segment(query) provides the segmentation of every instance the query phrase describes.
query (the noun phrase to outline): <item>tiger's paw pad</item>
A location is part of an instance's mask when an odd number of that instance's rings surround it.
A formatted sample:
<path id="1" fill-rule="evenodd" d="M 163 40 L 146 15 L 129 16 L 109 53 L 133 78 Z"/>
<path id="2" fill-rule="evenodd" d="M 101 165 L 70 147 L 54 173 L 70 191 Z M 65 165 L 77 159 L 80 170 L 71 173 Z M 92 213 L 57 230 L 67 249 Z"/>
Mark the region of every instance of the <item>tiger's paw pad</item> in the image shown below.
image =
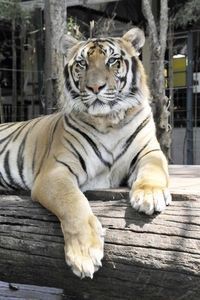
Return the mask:
<path id="1" fill-rule="evenodd" d="M 153 188 L 149 188 L 147 189 L 138 189 L 132 192 L 130 196 L 130 201 L 133 208 L 140 212 L 142 212 L 148 215 L 150 215 L 154 213 L 155 212 L 159 212 L 163 211 L 166 207 L 166 206 L 170 204 L 172 200 L 171 197 L 169 190 L 167 188 L 165 189 Z"/>
<path id="2" fill-rule="evenodd" d="M 84 225 L 83 231 L 77 234 L 69 235 L 65 241 L 65 248 L 66 262 L 72 269 L 73 273 L 81 278 L 88 277 L 93 278 L 93 275 L 102 265 L 101 261 L 103 257 L 103 248 L 105 231 L 98 220 L 95 216 L 90 216 L 88 224 Z"/>

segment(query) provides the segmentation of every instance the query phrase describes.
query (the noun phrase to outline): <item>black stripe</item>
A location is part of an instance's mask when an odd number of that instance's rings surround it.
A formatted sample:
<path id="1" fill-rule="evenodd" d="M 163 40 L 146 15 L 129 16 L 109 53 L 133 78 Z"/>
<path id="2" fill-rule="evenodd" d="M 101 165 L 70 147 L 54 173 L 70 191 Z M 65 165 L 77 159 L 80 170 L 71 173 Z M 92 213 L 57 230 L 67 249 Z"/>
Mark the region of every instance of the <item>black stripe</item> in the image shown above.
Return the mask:
<path id="1" fill-rule="evenodd" d="M 70 91 L 71 89 L 70 81 L 69 76 L 68 68 L 68 64 L 66 64 L 66 67 L 65 65 L 64 69 L 65 83 L 68 90 Z"/>
<path id="2" fill-rule="evenodd" d="M 104 165 L 110 168 L 111 166 L 111 164 L 107 161 L 104 160 L 101 154 L 101 153 L 92 139 L 85 133 L 78 128 L 74 126 L 70 123 L 69 122 L 69 121 L 65 115 L 65 121 L 67 125 L 76 131 L 86 139 L 86 140 L 90 145 L 99 159 L 100 159 L 102 163 L 103 162 Z"/>
<path id="3" fill-rule="evenodd" d="M 161 149 L 155 149 L 151 150 L 144 154 L 139 158 L 139 161 L 145 156 L 152 152 L 159 151 L 161 151 Z"/>
<path id="4" fill-rule="evenodd" d="M 110 45 L 109 48 L 111 55 L 114 53 L 114 50 Z"/>
<path id="5" fill-rule="evenodd" d="M 88 128 L 84 126 L 83 127 L 84 122 L 81 118 L 80 120 L 78 119 L 79 120 L 74 119 L 71 115 L 70 118 L 78 127 L 80 125 L 81 128 L 87 132 L 88 132 Z M 98 130 L 94 127 L 92 126 L 95 130 L 95 131 L 100 133 L 103 134 L 107 134 L 109 130 L 109 128 L 106 132 L 102 132 Z M 102 143 L 101 146 L 105 149 L 107 153 L 111 154 L 112 157 L 112 152 L 110 152 Z M 97 139 L 98 139 L 94 133 L 93 132 L 93 136 Z M 90 125 L 89 123 L 88 125 Z"/>
<path id="6" fill-rule="evenodd" d="M 138 152 L 132 160 L 130 166 L 130 168 L 129 169 L 132 174 L 132 169 L 134 169 L 136 164 L 143 156 L 145 156 L 145 154 L 139 158 L 139 160 L 138 159 L 139 156 L 149 144 L 151 140 L 151 138 Z M 150 150 L 149 152 L 151 152 Z"/>
<path id="7" fill-rule="evenodd" d="M 77 137 L 70 132 L 68 131 L 64 128 L 64 131 L 68 134 L 72 136 L 79 144 L 83 149 L 86 154 L 87 154 L 87 152 L 85 148 L 78 139 Z"/>
<path id="8" fill-rule="evenodd" d="M 19 148 L 17 156 L 17 165 L 19 173 L 19 174 L 24 185 L 25 189 L 29 190 L 29 188 L 26 184 L 23 173 L 24 169 L 24 154 L 25 144 L 29 133 L 31 129 L 29 129 L 26 133 L 19 147 Z"/>
<path id="9" fill-rule="evenodd" d="M 59 117 L 54 125 L 53 130 L 52 128 L 49 144 L 48 149 L 47 153 L 48 151 L 47 157 L 49 155 L 53 141 L 54 141 L 54 136 L 59 122 L 62 117 L 62 114 L 61 117 Z"/>
<path id="10" fill-rule="evenodd" d="M 130 171 L 129 175 L 129 177 L 131 172 L 132 174 L 132 170 L 133 171 L 139 156 L 142 151 L 144 150 L 147 145 L 146 145 L 139 151 L 138 152 L 132 160 L 130 164 L 129 173 Z"/>
<path id="11" fill-rule="evenodd" d="M 121 77 L 120 79 L 120 83 L 124 85 L 119 87 L 122 89 L 121 90 L 123 89 L 127 82 L 127 75 L 129 71 L 129 61 L 126 59 L 124 59 L 124 62 L 126 66 L 126 72 L 125 76 Z"/>
<path id="12" fill-rule="evenodd" d="M 136 129 L 133 134 L 129 137 L 125 143 L 124 147 L 122 148 L 124 148 L 120 154 L 116 157 L 115 161 L 117 161 L 123 154 L 124 156 L 124 154 L 132 143 L 135 138 L 140 131 L 146 126 L 149 121 L 151 116 L 149 115 Z"/>
<path id="13" fill-rule="evenodd" d="M 35 166 L 36 156 L 38 144 L 38 140 L 36 140 L 34 150 L 32 161 L 32 171 L 34 175 Z"/>
<path id="14" fill-rule="evenodd" d="M 110 107 L 111 108 L 119 102 L 117 99 L 115 100 L 108 101 L 110 102 L 108 103 Z"/>
<path id="15" fill-rule="evenodd" d="M 34 174 L 34 183 L 36 179 L 40 172 L 45 160 L 46 154 L 47 156 L 47 151 L 44 151 L 43 156 L 42 156 L 38 170 L 36 173 L 37 174 Z M 38 143 L 38 139 L 37 138 L 34 151 L 32 164 L 32 168 L 33 174 L 35 170 L 35 165 L 37 150 Z M 42 117 L 40 117 L 42 118 L 37 121 L 44 120 L 44 118 Z M 31 129 L 33 129 L 33 127 L 39 122 L 35 123 Z"/>
<path id="16" fill-rule="evenodd" d="M 114 46 L 116 46 L 115 43 L 115 41 L 111 38 L 102 39 L 104 38 L 101 39 L 100 37 L 98 40 L 97 38 L 94 42 L 93 40 L 93 43 L 109 43 Z"/>
<path id="17" fill-rule="evenodd" d="M 14 180 L 11 174 L 9 160 L 10 151 L 8 150 L 6 153 L 4 160 L 4 169 L 6 173 L 9 183 L 9 184 L 12 188 L 13 189 L 20 189 L 18 190 L 22 189 L 22 187 L 14 181 Z"/>
<path id="18" fill-rule="evenodd" d="M 137 154 L 132 161 L 130 165 L 129 174 L 128 172 L 127 179 L 127 183 L 128 181 L 128 180 L 132 174 L 135 169 L 136 163 L 137 165 L 139 161 L 146 155 L 152 152 L 157 151 L 161 151 L 160 149 L 156 149 L 148 151 L 148 152 L 143 155 L 138 159 L 138 158 L 142 151 L 144 151 L 144 150 L 148 145 L 150 141 L 148 141 L 148 142 Z"/>
<path id="19" fill-rule="evenodd" d="M 97 128 L 93 125 L 89 123 L 85 120 L 83 119 L 78 120 L 80 121 L 87 126 L 93 129 L 97 132 L 103 134 L 107 134 L 107 131 L 102 131 Z M 110 101 L 109 104 L 110 106 Z"/>
<path id="20" fill-rule="evenodd" d="M 29 125 L 30 122 L 32 122 L 32 120 L 25 122 L 21 127 L 17 134 L 16 135 L 13 140 L 13 142 L 16 141 L 16 140 L 24 129 L 27 125 Z"/>
<path id="21" fill-rule="evenodd" d="M 10 123 L 12 124 L 6 123 L 8 124 L 4 123 L 6 124 L 2 124 L 1 123 L 0 128 L 2 127 L 4 128 L 0 129 L 0 132 L 12 127 L 16 125 L 16 123 Z M 6 127 L 6 125 L 7 125 L 7 126 Z"/>
<path id="22" fill-rule="evenodd" d="M 4 154 L 3 153 L 6 149 L 12 139 L 12 135 L 7 142 L 3 147 L 1 151 L 0 150 L 0 155 Z"/>
<path id="23" fill-rule="evenodd" d="M 7 183 L 5 179 L 3 177 L 1 173 L 0 174 L 0 183 L 3 188 L 7 189 L 11 189 L 12 191 L 13 187 L 14 186 L 9 185 L 9 183 Z"/>
<path id="24" fill-rule="evenodd" d="M 149 142 L 148 140 L 148 143 L 143 147 L 138 152 L 132 160 L 130 164 L 129 170 L 128 172 L 121 181 L 120 184 L 120 186 L 127 186 L 128 180 L 132 174 L 135 169 L 135 165 L 137 161 L 139 156 L 144 149 L 145 149 Z"/>
<path id="25" fill-rule="evenodd" d="M 79 89 L 78 85 L 79 81 L 76 81 L 73 76 L 73 66 L 74 65 L 70 66 L 70 73 L 74 84 L 77 89 Z"/>
<path id="26" fill-rule="evenodd" d="M 13 185 L 13 181 L 14 182 L 10 172 L 9 159 L 9 153 L 11 152 L 7 151 L 4 159 L 4 169 L 8 178 L 9 182 Z"/>
<path id="27" fill-rule="evenodd" d="M 23 172 L 24 170 L 24 153 L 26 141 L 30 133 L 33 129 L 42 119 L 40 117 L 39 119 L 35 119 L 34 122 L 34 123 L 26 132 L 21 143 L 20 143 L 18 152 L 17 157 L 17 163 L 19 174 L 26 190 L 29 190 L 29 188 L 26 184 Z M 24 126 L 17 135 L 14 140 L 15 140 L 26 126 Z M 30 122 L 27 122 L 26 125 L 33 121 L 33 120 L 30 120 Z M 32 170 L 33 168 L 33 161 L 32 163 Z"/>
<path id="28" fill-rule="evenodd" d="M 26 132 L 26 137 L 28 137 L 28 135 L 38 123 L 44 119 L 43 117 L 39 118 L 38 118 L 33 121 L 35 121 L 31 128 L 30 127 L 27 133 Z M 35 149 L 34 147 L 34 152 L 32 160 L 32 172 L 34 173 L 35 162 L 37 149 L 37 142 L 36 140 Z"/>
<path id="29" fill-rule="evenodd" d="M 97 128 L 93 125 L 89 123 L 85 120 L 82 118 L 77 120 L 79 121 L 81 127 L 88 131 L 88 128 L 85 128 L 85 125 L 83 128 L 83 124 L 90 127 L 91 128 L 95 130 L 93 131 L 95 131 L 102 134 L 106 134 L 109 132 L 107 131 L 103 131 L 103 132 Z M 73 122 L 78 124 L 76 120 L 74 120 L 74 119 L 71 115 L 70 117 Z"/>
<path id="30" fill-rule="evenodd" d="M 133 56 L 131 59 L 131 63 L 132 77 L 132 82 L 133 88 L 136 84 L 136 75 L 137 65 L 137 61 L 135 57 Z"/>
<path id="31" fill-rule="evenodd" d="M 44 151 L 44 153 L 40 162 L 40 165 L 37 172 L 34 177 L 34 183 L 41 170 L 45 160 L 46 155 L 46 151 Z"/>
<path id="32" fill-rule="evenodd" d="M 64 137 L 64 138 L 66 141 L 71 147 L 75 152 L 79 160 L 83 170 L 87 173 L 87 170 L 85 162 L 83 158 L 74 146 L 68 139 Z"/>
<path id="33" fill-rule="evenodd" d="M 126 54 L 124 50 L 121 50 L 121 55 L 123 56 L 127 55 Z"/>
<path id="34" fill-rule="evenodd" d="M 54 156 L 54 160 L 55 158 L 56 162 L 61 164 L 68 168 L 70 172 L 74 175 L 78 183 L 79 186 L 79 179 L 77 175 L 77 174 L 74 173 L 70 166 L 66 163 L 56 158 L 55 154 Z"/>
<path id="35" fill-rule="evenodd" d="M 148 115 L 144 120 L 137 128 L 131 136 L 127 139 L 126 143 L 126 147 L 130 147 L 129 146 L 137 135 L 147 124 L 150 120 L 151 116 L 152 115 Z"/>
<path id="36" fill-rule="evenodd" d="M 4 142 L 8 139 L 7 143 L 4 146 L 0 152 L 0 156 L 3 153 L 11 141 L 13 137 L 14 134 L 18 131 L 19 131 L 15 137 L 14 136 L 13 143 L 16 140 L 19 135 L 29 122 L 32 122 L 30 121 L 25 124 L 24 123 L 20 126 L 7 136 L 6 137 L 1 139 L 0 142 L 0 144 Z"/>
<path id="37" fill-rule="evenodd" d="M 3 154 L 3 153 L 6 149 L 13 137 L 14 133 L 21 129 L 22 129 L 23 125 L 23 124 L 20 126 L 7 136 L 6 137 L 1 139 L 0 142 L 0 144 L 4 142 L 8 139 L 7 143 L 4 145 L 0 152 L 0 155 Z M 15 139 L 14 137 L 13 142 Z M 6 127 L 5 131 L 7 129 Z"/>
<path id="38" fill-rule="evenodd" d="M 128 181 L 130 177 L 135 169 L 136 163 L 138 163 L 138 162 L 142 157 L 146 155 L 145 153 L 138 161 L 138 158 L 140 154 L 141 154 L 143 150 L 147 147 L 150 141 L 150 139 L 138 152 L 134 157 L 131 162 L 130 165 L 128 173 L 125 175 L 120 184 L 120 186 L 127 186 Z M 151 152 L 150 150 L 148 153 Z M 157 150 L 152 150 L 155 151 Z"/>
<path id="39" fill-rule="evenodd" d="M 126 59 L 124 59 L 124 60 L 126 67 L 127 70 L 126 73 L 127 74 L 129 70 L 129 61 Z"/>
<path id="40" fill-rule="evenodd" d="M 0 140 L 0 145 L 2 143 L 14 135 L 14 133 L 18 131 L 18 129 L 19 131 L 22 126 L 23 128 L 23 123 L 22 125 L 15 129 L 15 130 L 5 137 L 1 139 Z"/>
<path id="41" fill-rule="evenodd" d="M 64 69 L 65 83 L 67 89 L 71 94 L 73 98 L 79 97 L 79 94 L 75 91 L 73 89 L 70 83 L 70 78 L 68 70 L 68 64 L 67 64 Z M 74 83 L 78 90 L 78 85 L 76 81 L 75 83 L 75 81 L 73 78 Z M 70 69 L 72 73 L 72 66 Z M 72 79 L 73 77 L 71 73 Z"/>

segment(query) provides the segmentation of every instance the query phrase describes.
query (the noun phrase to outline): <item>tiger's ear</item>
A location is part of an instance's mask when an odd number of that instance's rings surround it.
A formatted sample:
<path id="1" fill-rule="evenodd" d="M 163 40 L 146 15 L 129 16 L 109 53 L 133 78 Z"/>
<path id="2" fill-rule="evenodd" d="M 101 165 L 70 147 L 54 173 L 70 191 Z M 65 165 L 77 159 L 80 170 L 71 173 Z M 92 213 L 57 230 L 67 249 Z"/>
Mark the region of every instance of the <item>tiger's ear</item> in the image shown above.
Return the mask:
<path id="1" fill-rule="evenodd" d="M 123 35 L 122 39 L 132 44 L 132 45 L 136 50 L 138 53 L 141 47 L 142 48 L 145 42 L 145 39 L 144 32 L 140 29 L 136 27 L 131 29 L 128 32 Z"/>
<path id="2" fill-rule="evenodd" d="M 70 35 L 63 35 L 60 41 L 60 45 L 61 51 L 63 54 L 67 54 L 69 50 L 71 50 L 73 46 L 75 46 L 79 41 Z"/>

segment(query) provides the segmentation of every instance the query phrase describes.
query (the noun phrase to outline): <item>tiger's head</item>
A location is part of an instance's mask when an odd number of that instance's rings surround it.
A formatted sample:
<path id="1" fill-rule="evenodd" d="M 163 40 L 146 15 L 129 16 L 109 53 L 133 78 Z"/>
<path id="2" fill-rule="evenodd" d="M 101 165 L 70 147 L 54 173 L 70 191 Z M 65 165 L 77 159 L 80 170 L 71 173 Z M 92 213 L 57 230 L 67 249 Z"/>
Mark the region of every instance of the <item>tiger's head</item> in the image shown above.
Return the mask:
<path id="1" fill-rule="evenodd" d="M 148 98 L 148 89 L 146 84 L 145 73 L 141 62 L 138 57 L 140 48 L 144 45 L 145 39 L 143 31 L 138 28 L 133 28 L 126 33 L 122 38 L 95 38 L 85 41 L 78 41 L 70 36 L 65 36 L 62 40 L 62 50 L 66 57 L 66 64 L 64 68 L 65 82 L 64 91 L 67 101 L 63 108 L 69 112 L 73 111 L 80 112 L 85 112 L 94 116 L 105 116 L 109 115 L 123 114 L 128 110 L 140 104 L 146 98 Z"/>

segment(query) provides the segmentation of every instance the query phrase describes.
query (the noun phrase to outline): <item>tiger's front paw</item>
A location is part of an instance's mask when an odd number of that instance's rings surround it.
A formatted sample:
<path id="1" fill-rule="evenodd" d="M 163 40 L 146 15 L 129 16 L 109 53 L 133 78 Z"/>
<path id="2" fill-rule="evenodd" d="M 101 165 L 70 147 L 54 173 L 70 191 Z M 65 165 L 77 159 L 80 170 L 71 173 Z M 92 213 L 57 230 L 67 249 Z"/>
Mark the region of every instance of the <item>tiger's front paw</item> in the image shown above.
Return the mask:
<path id="1" fill-rule="evenodd" d="M 64 232 L 65 240 L 65 252 L 66 262 L 72 269 L 73 273 L 82 278 L 87 277 L 93 278 L 94 272 L 98 270 L 101 265 L 101 261 L 103 257 L 104 231 L 100 223 L 94 215 L 90 215 L 89 219 L 87 224 L 83 224 L 83 226 L 78 233 L 72 234 Z"/>
<path id="2" fill-rule="evenodd" d="M 132 207 L 138 211 L 150 215 L 154 213 L 155 212 L 159 212 L 163 211 L 166 207 L 167 204 L 168 206 L 171 202 L 171 196 L 169 191 L 166 187 L 165 189 L 159 188 L 147 187 L 149 188 L 138 189 L 131 191 L 130 195 L 130 199 Z"/>

